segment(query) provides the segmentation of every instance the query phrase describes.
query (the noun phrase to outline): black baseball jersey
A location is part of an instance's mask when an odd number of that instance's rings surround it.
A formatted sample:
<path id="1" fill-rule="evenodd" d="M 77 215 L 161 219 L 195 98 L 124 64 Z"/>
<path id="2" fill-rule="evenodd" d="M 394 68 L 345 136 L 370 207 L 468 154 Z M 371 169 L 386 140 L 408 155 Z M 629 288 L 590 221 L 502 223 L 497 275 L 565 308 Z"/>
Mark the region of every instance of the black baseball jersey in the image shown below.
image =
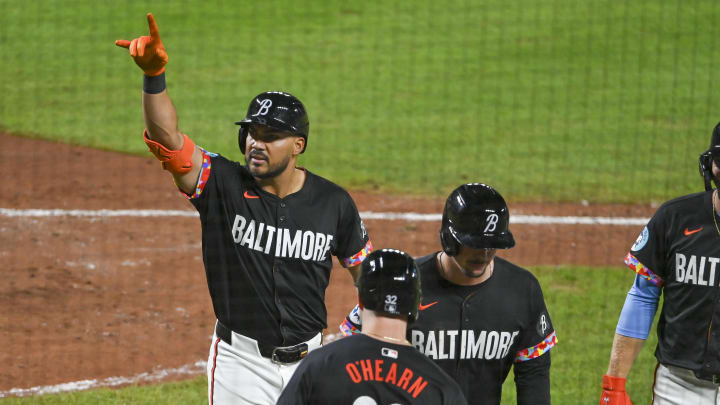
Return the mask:
<path id="1" fill-rule="evenodd" d="M 421 273 L 422 299 L 418 320 L 409 326 L 408 339 L 421 352 L 430 358 L 458 382 L 469 404 L 500 404 L 502 385 L 510 370 L 514 366 L 519 404 L 550 404 L 549 385 L 550 350 L 557 342 L 555 332 L 547 310 L 539 283 L 532 273 L 499 257 L 495 257 L 493 275 L 482 283 L 472 286 L 460 286 L 449 282 L 440 275 L 437 253 L 416 259 Z"/>
<path id="2" fill-rule="evenodd" d="M 261 189 L 245 166 L 203 150 L 203 165 L 196 191 L 189 199 L 199 212 L 202 226 L 202 250 L 208 285 L 215 313 L 218 320 L 236 332 L 269 345 L 280 346 L 292 345 L 308 340 L 326 327 L 326 310 L 324 298 L 332 266 L 331 254 L 337 256 L 346 268 L 359 264 L 373 248 L 353 200 L 344 189 L 306 170 L 306 178 L 301 190 L 282 198 Z"/>
<path id="3" fill-rule="evenodd" d="M 458 384 L 430 360 L 410 346 L 388 343 L 360 333 L 331 343 L 320 349 L 310 352 L 298 367 L 278 401 L 279 405 L 301 404 L 400 405 L 422 404 L 445 405 L 458 405 L 467 404 Z"/>
<path id="4" fill-rule="evenodd" d="M 681 197 L 667 202 L 660 207 L 639 236 L 625 259 L 625 263 L 639 274 L 663 290 L 664 300 L 657 328 L 658 342 L 655 354 L 659 362 L 705 373 L 720 374 L 720 335 L 717 331 L 720 326 L 720 269 L 720 237 L 716 225 L 717 218 L 712 206 L 712 192 L 702 192 Z"/>

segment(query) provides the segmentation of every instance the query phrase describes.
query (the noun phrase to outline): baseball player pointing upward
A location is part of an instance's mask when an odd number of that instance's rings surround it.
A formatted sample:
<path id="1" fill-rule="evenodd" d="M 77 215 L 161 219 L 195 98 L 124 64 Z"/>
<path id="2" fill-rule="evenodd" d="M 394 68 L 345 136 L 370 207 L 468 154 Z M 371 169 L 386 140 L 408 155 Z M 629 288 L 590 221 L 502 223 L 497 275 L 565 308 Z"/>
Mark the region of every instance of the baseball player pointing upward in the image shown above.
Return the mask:
<path id="1" fill-rule="evenodd" d="M 217 320 L 208 363 L 208 397 L 211 404 L 274 404 L 302 357 L 321 344 L 321 331 L 327 325 L 324 297 L 332 266 L 331 255 L 337 256 L 356 278 L 359 265 L 372 248 L 354 203 L 347 192 L 338 186 L 296 165 L 297 156 L 305 151 L 309 133 L 309 122 L 305 107 L 296 97 L 284 92 L 262 92 L 251 101 L 245 118 L 239 122 L 238 142 L 247 164 L 242 165 L 196 146 L 190 138 L 178 130 L 176 113 L 165 86 L 165 65 L 168 59 L 153 16 L 147 15 L 151 34 L 130 41 L 120 40 L 116 44 L 127 49 L 144 74 L 143 111 L 146 127 L 143 136 L 146 143 L 199 213 L 202 227 L 202 250 L 208 286 Z"/>

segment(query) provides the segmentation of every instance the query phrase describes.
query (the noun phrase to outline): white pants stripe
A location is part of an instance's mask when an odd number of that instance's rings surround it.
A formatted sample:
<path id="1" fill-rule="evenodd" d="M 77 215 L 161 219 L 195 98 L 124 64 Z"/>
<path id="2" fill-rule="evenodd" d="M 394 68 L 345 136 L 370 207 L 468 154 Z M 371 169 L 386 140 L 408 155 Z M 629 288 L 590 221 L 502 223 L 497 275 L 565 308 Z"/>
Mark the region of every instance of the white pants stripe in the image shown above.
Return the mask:
<path id="1" fill-rule="evenodd" d="M 287 365 L 275 363 L 260 355 L 256 340 L 233 332 L 232 337 L 232 345 L 229 345 L 214 334 L 207 365 L 209 405 L 218 405 L 235 404 L 244 405 L 275 405 L 283 389 L 289 381 L 300 362 Z M 321 333 L 307 342 L 309 352 L 321 346 Z"/>
<path id="2" fill-rule="evenodd" d="M 655 373 L 655 381 L 653 387 L 653 398 L 652 405 L 720 405 L 720 398 L 719 385 L 706 380 L 698 379 L 691 370 L 667 365 L 659 364 Z"/>

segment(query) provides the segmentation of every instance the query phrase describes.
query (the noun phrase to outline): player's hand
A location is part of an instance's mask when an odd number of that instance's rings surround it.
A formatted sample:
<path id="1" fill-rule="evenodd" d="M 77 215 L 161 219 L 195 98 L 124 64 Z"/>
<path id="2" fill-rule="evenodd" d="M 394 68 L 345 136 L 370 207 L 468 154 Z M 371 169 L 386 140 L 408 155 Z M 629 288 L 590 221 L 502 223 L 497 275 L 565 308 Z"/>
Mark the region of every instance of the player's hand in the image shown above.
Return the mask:
<path id="1" fill-rule="evenodd" d="M 148 12 L 147 17 L 150 35 L 136 38 L 131 41 L 125 40 L 119 40 L 115 41 L 116 45 L 121 47 L 128 48 L 130 54 L 133 58 L 135 62 L 144 72 L 148 76 L 156 76 L 162 74 L 168 61 L 168 56 L 159 35 L 158 27 L 152 14 Z"/>
<path id="2" fill-rule="evenodd" d="M 603 375 L 603 391 L 599 401 L 599 405 L 633 405 L 625 389 L 626 378 L 624 378 L 607 375 Z"/>

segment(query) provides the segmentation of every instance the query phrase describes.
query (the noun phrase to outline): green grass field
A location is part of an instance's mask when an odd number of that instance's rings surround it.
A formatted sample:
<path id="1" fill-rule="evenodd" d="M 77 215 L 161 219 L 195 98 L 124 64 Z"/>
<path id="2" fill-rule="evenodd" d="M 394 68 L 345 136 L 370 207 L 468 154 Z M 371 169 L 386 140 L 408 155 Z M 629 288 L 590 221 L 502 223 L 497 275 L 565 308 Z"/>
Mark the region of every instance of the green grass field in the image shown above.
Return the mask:
<path id="1" fill-rule="evenodd" d="M 116 48 L 113 41 L 147 34 L 145 12 L 154 12 L 170 59 L 167 72 L 169 90 L 180 115 L 180 128 L 209 150 L 240 160 L 234 122 L 243 117 L 250 99 L 262 91 L 281 88 L 298 96 L 308 107 L 311 123 L 309 147 L 300 164 L 348 188 L 442 196 L 462 182 L 481 181 L 494 185 L 510 202 L 529 201 L 654 202 L 703 189 L 696 167 L 697 155 L 706 148 L 711 130 L 720 118 L 720 96 L 714 63 L 720 31 L 720 2 L 709 0 L 643 0 L 633 1 L 517 0 L 380 2 L 372 0 L 356 4 L 336 0 L 297 2 L 286 0 L 254 2 L 180 1 L 0 0 L 0 130 L 53 140 L 150 156 L 139 136 L 143 127 L 140 102 L 141 74 L 124 49 Z M 555 404 L 596 404 L 618 315 L 633 276 L 626 269 L 572 268 L 537 269 L 558 335 L 560 345 L 553 350 L 552 392 Z M 2 404 L 151 404 L 206 403 L 206 382 L 201 376 L 189 382 L 4 400 Z M 655 340 L 654 332 L 630 375 L 629 390 L 635 403 L 649 403 Z M 514 404 L 512 373 L 506 385 L 503 403 Z"/>
<path id="2" fill-rule="evenodd" d="M 145 12 L 154 11 L 169 55 L 168 76 L 170 92 L 179 111 L 181 128 L 206 148 L 239 159 L 233 122 L 243 117 L 250 99 L 263 90 L 283 89 L 299 96 L 307 105 L 312 123 L 308 150 L 300 163 L 347 187 L 442 195 L 464 181 L 482 181 L 494 185 L 510 200 L 625 202 L 659 201 L 703 188 L 696 169 L 697 155 L 706 148 L 711 130 L 720 117 L 714 106 L 720 103 L 713 64 L 720 13 L 719 3 L 712 0 L 575 1 L 571 0 L 473 1 L 469 0 L 394 2 L 368 1 L 356 6 L 341 1 L 193 2 L 187 0 L 96 2 L 85 0 L 0 1 L 0 40 L 4 62 L 0 66 L 0 127 L 12 132 L 139 154 L 147 153 L 139 135 L 143 126 L 140 108 L 141 74 L 125 51 L 113 45 L 114 40 L 147 34 Z"/>
<path id="3" fill-rule="evenodd" d="M 554 404 L 561 405 L 593 404 L 598 402 L 602 376 L 605 372 L 617 318 L 633 278 L 631 270 L 624 268 L 570 268 L 561 267 L 533 269 L 541 283 L 545 297 L 559 340 L 558 345 L 552 349 L 551 389 Z M 207 403 L 206 394 L 207 387 L 205 376 L 186 382 L 112 390 L 107 389 L 39 397 L 5 399 L 2 403 L 22 405 L 31 404 L 55 405 L 60 404 L 176 404 Z M 628 380 L 628 390 L 635 404 L 649 403 L 655 363 L 653 353 L 656 342 L 654 327 L 651 336 L 635 364 Z M 512 371 L 504 387 L 503 404 L 515 404 L 515 399 Z"/>

